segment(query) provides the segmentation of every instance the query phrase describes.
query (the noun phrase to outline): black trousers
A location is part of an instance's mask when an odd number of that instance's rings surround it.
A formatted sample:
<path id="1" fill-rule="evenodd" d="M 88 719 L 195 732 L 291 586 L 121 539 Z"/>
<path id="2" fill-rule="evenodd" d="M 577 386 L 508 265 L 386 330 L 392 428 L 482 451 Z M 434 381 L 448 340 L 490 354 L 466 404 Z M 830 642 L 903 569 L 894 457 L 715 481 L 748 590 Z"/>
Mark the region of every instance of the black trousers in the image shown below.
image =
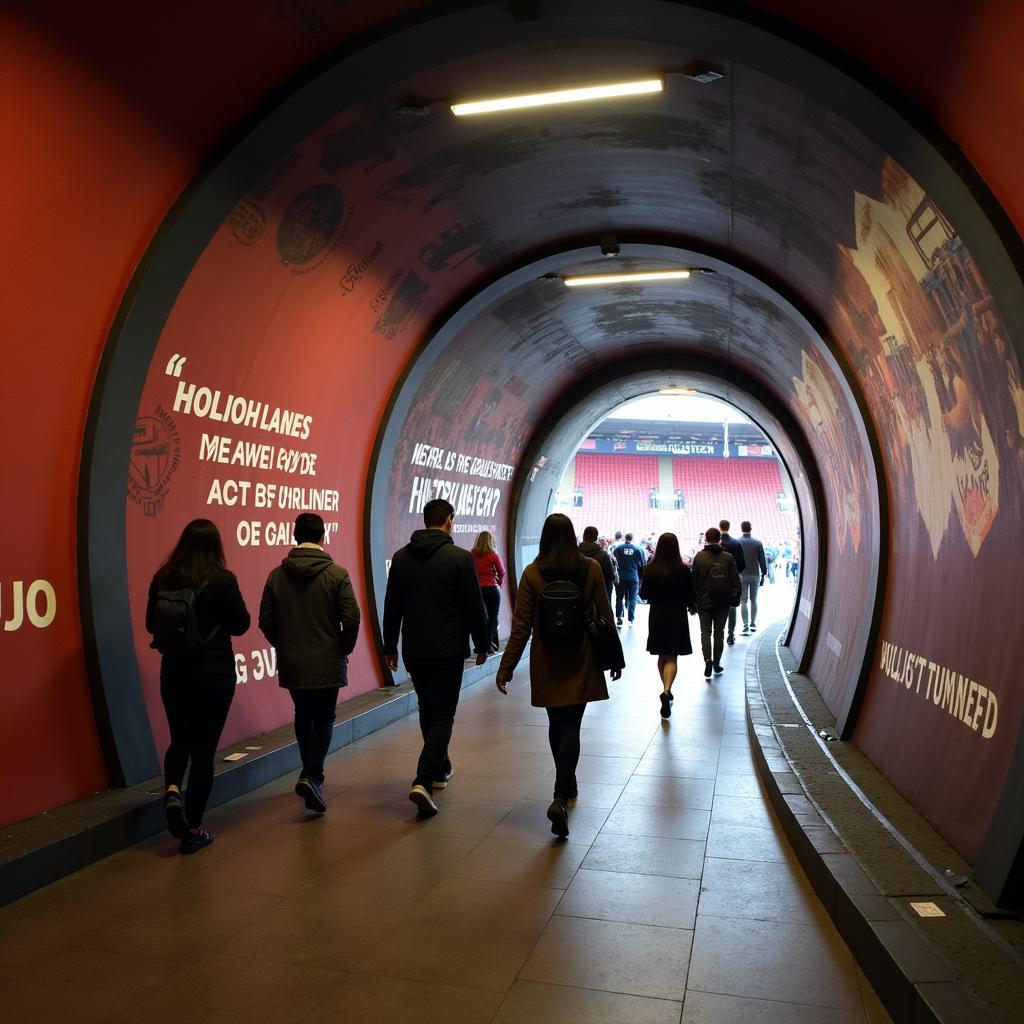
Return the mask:
<path id="1" fill-rule="evenodd" d="M 487 634 L 490 644 L 498 644 L 498 632 L 500 601 L 500 587 L 482 587 L 481 591 L 487 616 Z"/>
<path id="2" fill-rule="evenodd" d="M 235 691 L 235 677 L 212 678 L 201 676 L 162 677 L 160 691 L 170 731 L 170 744 L 165 755 L 164 764 L 165 785 L 181 788 L 188 769 L 188 786 L 185 796 L 185 813 L 188 823 L 197 829 L 201 824 L 213 784 L 215 755 Z"/>
<path id="3" fill-rule="evenodd" d="M 340 686 L 305 690 L 292 688 L 289 692 L 295 708 L 294 727 L 302 764 L 302 775 L 321 786 L 324 780 L 324 762 L 330 747 L 336 713 L 336 707 Z"/>
<path id="4" fill-rule="evenodd" d="M 549 723 L 549 741 L 556 768 L 554 795 L 556 799 L 568 799 L 576 795 L 577 787 L 576 770 L 580 754 L 580 732 L 582 719 L 586 708 L 586 703 L 581 704 L 547 708 Z"/>
<path id="5" fill-rule="evenodd" d="M 451 768 L 448 750 L 461 689 L 464 661 L 461 655 L 456 657 L 434 658 L 405 658 L 405 663 L 411 675 L 419 706 L 419 720 L 424 743 L 418 763 L 414 784 L 423 785 L 429 793 L 434 781 L 442 778 Z"/>

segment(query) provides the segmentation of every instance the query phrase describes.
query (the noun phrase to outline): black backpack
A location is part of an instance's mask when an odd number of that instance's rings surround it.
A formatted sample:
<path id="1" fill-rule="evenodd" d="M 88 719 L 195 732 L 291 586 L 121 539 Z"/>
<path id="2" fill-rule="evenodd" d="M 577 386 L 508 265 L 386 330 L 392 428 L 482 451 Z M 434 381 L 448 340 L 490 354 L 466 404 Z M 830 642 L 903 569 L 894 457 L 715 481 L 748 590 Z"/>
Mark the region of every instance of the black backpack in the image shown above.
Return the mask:
<path id="1" fill-rule="evenodd" d="M 712 560 L 707 573 L 707 589 L 714 607 L 719 608 L 727 608 L 732 605 L 733 597 L 733 590 L 728 569 L 728 563 L 725 558 L 720 557 L 724 552 L 711 553 Z"/>
<path id="2" fill-rule="evenodd" d="M 217 632 L 220 626 L 216 626 L 206 635 L 199 630 L 196 608 L 196 598 L 206 586 L 206 581 L 196 589 L 186 588 L 174 590 L 160 590 L 155 593 L 151 614 L 151 630 L 154 638 L 149 646 L 163 654 L 198 654 L 204 650 Z"/>
<path id="3" fill-rule="evenodd" d="M 538 636 L 545 642 L 555 644 L 578 644 L 584 636 L 584 621 L 583 592 L 588 572 L 588 566 L 585 562 L 576 581 L 558 580 L 546 581 L 538 600 L 536 627 Z"/>

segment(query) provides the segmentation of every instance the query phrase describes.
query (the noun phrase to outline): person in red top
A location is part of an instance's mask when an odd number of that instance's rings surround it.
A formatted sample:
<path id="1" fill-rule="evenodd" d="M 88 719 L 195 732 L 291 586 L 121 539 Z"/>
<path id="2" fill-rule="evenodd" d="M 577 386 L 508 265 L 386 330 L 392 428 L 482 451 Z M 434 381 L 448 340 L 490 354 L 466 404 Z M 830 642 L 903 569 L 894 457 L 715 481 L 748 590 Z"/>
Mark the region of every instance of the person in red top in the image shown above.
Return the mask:
<path id="1" fill-rule="evenodd" d="M 498 620 L 500 605 L 500 587 L 505 578 L 505 569 L 495 549 L 492 535 L 485 530 L 479 534 L 471 553 L 473 557 L 486 611 L 488 616 L 487 633 L 492 649 L 497 652 L 500 648 L 498 634 Z"/>

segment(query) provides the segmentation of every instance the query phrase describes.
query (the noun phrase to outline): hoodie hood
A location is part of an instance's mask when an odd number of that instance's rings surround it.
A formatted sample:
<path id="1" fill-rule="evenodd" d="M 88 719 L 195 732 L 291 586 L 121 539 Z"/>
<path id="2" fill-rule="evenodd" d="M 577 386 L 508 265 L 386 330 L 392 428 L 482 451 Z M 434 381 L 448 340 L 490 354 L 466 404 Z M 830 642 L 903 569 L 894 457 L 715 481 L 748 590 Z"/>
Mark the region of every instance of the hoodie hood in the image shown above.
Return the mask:
<path id="1" fill-rule="evenodd" d="M 411 556 L 421 561 L 425 561 L 434 555 L 440 548 L 454 543 L 451 535 L 441 529 L 423 529 L 415 531 L 412 535 L 409 543 L 405 549 Z"/>
<path id="2" fill-rule="evenodd" d="M 302 548 L 296 547 L 291 550 L 287 557 L 283 559 L 281 564 L 284 571 L 289 577 L 296 579 L 311 579 L 327 569 L 333 562 L 332 558 L 324 551 L 314 548 Z"/>

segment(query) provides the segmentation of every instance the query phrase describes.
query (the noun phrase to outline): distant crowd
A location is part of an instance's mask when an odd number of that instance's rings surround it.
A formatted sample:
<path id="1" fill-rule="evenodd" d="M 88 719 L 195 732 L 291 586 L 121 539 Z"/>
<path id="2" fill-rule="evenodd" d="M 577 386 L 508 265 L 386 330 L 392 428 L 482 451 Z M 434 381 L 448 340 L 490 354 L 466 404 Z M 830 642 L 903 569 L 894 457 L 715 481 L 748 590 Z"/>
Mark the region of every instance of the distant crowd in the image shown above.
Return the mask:
<path id="1" fill-rule="evenodd" d="M 636 544 L 629 532 L 607 541 L 594 526 L 585 527 L 580 543 L 571 519 L 557 512 L 545 520 L 536 557 L 519 579 L 510 634 L 495 677 L 496 688 L 505 695 L 529 642 L 531 703 L 546 710 L 556 782 L 547 814 L 554 835 L 567 837 L 569 804 L 576 799 L 581 724 L 588 703 L 608 699 L 605 673 L 618 680 L 625 665 L 618 630 L 634 621 L 638 600 L 649 605 L 647 651 L 658 658 L 660 716 L 670 719 L 678 658 L 692 653 L 687 616 L 698 617 L 705 680 L 721 673 L 724 647 L 734 644 L 738 608 L 744 636 L 757 631 L 757 592 L 781 559 L 789 577 L 800 569 L 793 543 L 763 546 L 746 521 L 733 539 L 727 520 L 703 532 L 700 546 L 683 555 L 672 532 Z M 422 819 L 438 814 L 435 792 L 446 789 L 455 773 L 448 751 L 471 640 L 477 666 L 499 651 L 498 621 L 505 570 L 489 532 L 480 533 L 471 552 L 453 544 L 454 507 L 437 498 L 425 504 L 422 528 L 392 557 L 383 605 L 380 654 L 392 673 L 399 669 L 399 650 L 416 692 L 423 744 L 408 795 Z M 164 764 L 164 809 L 168 827 L 185 855 L 214 842 L 202 821 L 212 786 L 215 754 L 236 687 L 231 637 L 246 633 L 251 620 L 236 577 L 227 569 L 219 531 L 208 519 L 189 522 L 171 554 L 156 572 L 149 590 L 145 624 L 161 657 L 160 690 L 171 737 Z M 312 814 L 326 813 L 324 761 L 331 745 L 338 697 L 360 626 L 360 611 L 348 572 L 327 554 L 324 521 L 315 513 L 300 513 L 294 524 L 295 547 L 268 576 L 260 599 L 258 625 L 277 653 L 278 681 L 292 699 L 297 752 L 301 765 L 295 791 Z"/>

